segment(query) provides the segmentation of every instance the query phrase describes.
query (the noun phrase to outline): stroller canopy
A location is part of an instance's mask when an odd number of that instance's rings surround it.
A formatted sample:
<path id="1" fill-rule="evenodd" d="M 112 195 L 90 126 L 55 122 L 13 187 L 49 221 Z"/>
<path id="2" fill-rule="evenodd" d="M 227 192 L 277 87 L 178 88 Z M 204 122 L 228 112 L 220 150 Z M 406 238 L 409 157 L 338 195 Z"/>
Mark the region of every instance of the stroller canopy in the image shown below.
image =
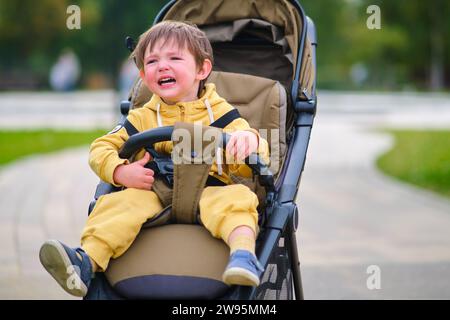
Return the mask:
<path id="1" fill-rule="evenodd" d="M 302 38 L 303 22 L 297 8 L 288 0 L 250 0 L 246 1 L 238 0 L 184 0 L 175 2 L 160 19 L 167 20 L 189 21 L 196 24 L 206 33 L 212 44 L 215 58 L 215 71 L 222 71 L 244 73 L 280 81 L 287 88 L 291 88 L 296 72 L 296 68 L 299 63 L 299 56 L 302 55 L 302 59 L 299 83 L 300 82 L 299 96 L 304 87 L 311 93 L 314 75 L 311 66 L 311 53 L 309 40 L 302 46 Z"/>

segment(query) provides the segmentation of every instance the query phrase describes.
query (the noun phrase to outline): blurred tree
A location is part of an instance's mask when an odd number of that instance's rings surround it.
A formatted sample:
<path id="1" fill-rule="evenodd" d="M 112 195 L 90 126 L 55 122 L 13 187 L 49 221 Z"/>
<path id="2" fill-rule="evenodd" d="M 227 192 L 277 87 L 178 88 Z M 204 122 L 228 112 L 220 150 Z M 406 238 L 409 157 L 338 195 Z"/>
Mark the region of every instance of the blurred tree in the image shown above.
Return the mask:
<path id="1" fill-rule="evenodd" d="M 6 71 L 12 72 L 12 68 L 22 68 L 29 71 L 30 77 L 35 73 L 40 74 L 45 72 L 45 66 L 51 62 L 54 56 L 46 51 L 52 46 L 59 33 L 60 25 L 65 25 L 64 15 L 62 14 L 65 10 L 64 2 L 56 0 L 42 0 L 39 6 L 33 0 L 25 0 L 20 2 L 9 0 L 0 0 L 0 41 L 1 45 L 0 56 L 1 61 L 0 70 L 2 73 Z"/>
<path id="2" fill-rule="evenodd" d="M 8 77 L 12 73 L 32 75 L 45 79 L 52 64 L 63 49 L 68 47 L 73 49 L 80 58 L 84 77 L 91 72 L 100 72 L 104 73 L 113 79 L 117 74 L 121 63 L 129 54 L 125 48 L 124 41 L 126 35 L 130 35 L 136 38 L 151 25 L 156 14 L 167 1 L 161 0 L 136 0 L 132 3 L 118 0 L 42 0 L 38 2 L 30 0 L 17 1 L 13 0 L 0 0 L 0 74 L 6 73 Z M 78 5 L 81 10 L 81 29 L 69 30 L 66 25 L 66 20 L 69 16 L 66 11 L 69 5 Z"/>
<path id="3" fill-rule="evenodd" d="M 318 84 L 320 88 L 337 89 L 402 89 L 406 87 L 429 88 L 435 90 L 449 87 L 450 61 L 450 0 L 434 0 L 430 3 L 420 0 L 394 0 L 390 1 L 374 0 L 299 0 L 308 15 L 315 21 L 318 33 Z M 80 59 L 84 84 L 90 75 L 99 73 L 107 76 L 113 86 L 121 64 L 129 54 L 124 45 L 124 36 L 131 35 L 135 39 L 151 25 L 156 14 L 167 1 L 163 0 L 136 0 L 129 2 L 118 0 L 47 0 L 33 1 L 0 0 L 0 89 L 4 78 L 10 79 L 11 74 L 19 74 L 24 80 L 31 78 L 47 79 L 49 69 L 64 48 L 72 48 Z M 72 4 L 81 7 L 81 30 L 70 30 L 66 27 L 67 7 Z M 368 30 L 366 23 L 368 16 L 366 10 L 369 5 L 378 5 L 381 10 L 381 29 Z"/>
<path id="4" fill-rule="evenodd" d="M 367 13 L 367 7 L 376 3 L 371 2 L 367 4 L 361 1 L 349 1 L 348 6 L 344 12 L 342 21 L 347 21 L 339 30 L 342 37 L 347 40 L 348 46 L 343 61 L 346 66 L 351 68 L 356 64 L 361 64 L 368 70 L 368 78 L 365 86 L 394 90 L 402 89 L 405 84 L 406 77 L 405 73 L 408 66 L 405 65 L 403 57 L 406 53 L 407 41 L 407 35 L 404 28 L 393 26 L 387 26 L 384 18 L 385 8 L 380 5 L 381 13 L 381 29 L 369 29 L 367 22 L 372 13 Z"/>
<path id="5" fill-rule="evenodd" d="M 352 88 L 349 75 L 353 65 L 361 65 L 368 69 L 368 79 L 365 87 L 373 88 L 401 89 L 412 84 L 417 87 L 439 90 L 449 83 L 450 62 L 450 0 L 434 0 L 430 3 L 422 0 L 397 0 L 393 1 L 371 0 L 302 0 L 301 2 L 307 14 L 314 19 L 318 32 L 318 81 L 320 87 L 331 88 Z M 368 30 L 366 23 L 369 15 L 366 11 L 369 5 L 378 5 L 381 10 L 381 29 Z"/>
<path id="6" fill-rule="evenodd" d="M 382 25 L 380 35 L 376 35 L 377 32 L 367 32 L 382 41 L 377 44 L 384 52 L 380 67 L 388 65 L 396 69 L 396 73 L 404 73 L 404 78 L 420 87 L 435 90 L 441 90 L 450 79 L 445 78 L 450 70 L 450 44 L 448 40 L 450 35 L 450 2 L 446 0 L 434 0 L 430 2 L 419 0 L 400 0 L 392 1 L 370 0 L 362 0 L 357 7 L 359 12 L 363 12 L 364 8 L 371 4 L 375 4 L 381 7 Z M 370 59 L 376 59 L 373 55 L 365 55 Z"/>
<path id="7" fill-rule="evenodd" d="M 344 1 L 322 0 L 306 0 L 300 1 L 307 15 L 311 17 L 315 23 L 317 31 L 319 44 L 317 52 L 317 59 L 318 73 L 317 77 L 319 87 L 324 88 L 338 88 L 340 84 L 345 84 L 347 75 L 346 70 L 342 62 L 345 53 L 348 49 L 348 41 L 340 33 L 338 25 L 344 25 L 342 20 L 346 5 Z"/>

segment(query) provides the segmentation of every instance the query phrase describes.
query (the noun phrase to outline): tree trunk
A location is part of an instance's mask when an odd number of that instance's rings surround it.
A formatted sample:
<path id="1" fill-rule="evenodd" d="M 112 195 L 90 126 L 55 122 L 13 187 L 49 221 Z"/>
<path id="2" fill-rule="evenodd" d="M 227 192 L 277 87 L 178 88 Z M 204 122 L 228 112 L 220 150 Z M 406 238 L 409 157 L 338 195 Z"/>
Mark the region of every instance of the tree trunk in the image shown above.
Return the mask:
<path id="1" fill-rule="evenodd" d="M 444 80 L 445 82 L 444 73 L 444 28 L 445 28 L 444 24 L 443 15 L 445 12 L 443 9 L 443 3 L 439 0 L 429 7 L 430 16 L 431 24 L 430 33 L 430 69 L 429 88 L 434 91 L 442 90 L 444 87 Z"/>

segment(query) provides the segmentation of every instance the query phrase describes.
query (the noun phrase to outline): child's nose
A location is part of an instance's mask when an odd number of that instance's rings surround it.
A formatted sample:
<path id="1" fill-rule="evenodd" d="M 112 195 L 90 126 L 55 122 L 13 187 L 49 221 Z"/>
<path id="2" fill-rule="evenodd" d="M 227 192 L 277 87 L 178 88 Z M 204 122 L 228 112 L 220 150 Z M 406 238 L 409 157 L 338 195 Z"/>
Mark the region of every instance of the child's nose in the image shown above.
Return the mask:
<path id="1" fill-rule="evenodd" d="M 160 64 L 159 62 L 158 67 L 159 71 L 163 71 L 168 69 L 168 63 L 165 61 L 160 61 Z"/>

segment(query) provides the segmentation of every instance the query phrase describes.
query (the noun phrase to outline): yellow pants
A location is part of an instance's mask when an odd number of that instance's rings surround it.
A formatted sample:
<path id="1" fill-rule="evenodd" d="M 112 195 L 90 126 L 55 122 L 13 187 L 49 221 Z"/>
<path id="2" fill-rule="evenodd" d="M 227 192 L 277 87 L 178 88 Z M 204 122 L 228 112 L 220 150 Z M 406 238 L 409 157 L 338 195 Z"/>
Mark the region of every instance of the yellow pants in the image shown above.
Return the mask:
<path id="1" fill-rule="evenodd" d="M 140 231 L 142 224 L 160 212 L 163 208 L 156 194 L 152 191 L 131 188 L 102 196 L 98 200 L 94 209 L 89 216 L 81 238 L 81 246 L 86 252 L 98 265 L 101 271 L 106 270 L 110 259 L 119 257 L 128 249 Z M 221 238 L 226 242 L 230 233 L 238 226 L 249 226 L 256 234 L 258 219 L 257 207 L 258 203 L 257 196 L 246 186 L 238 184 L 218 187 L 206 187 L 201 196 L 199 204 L 201 221 L 214 237 Z"/>

